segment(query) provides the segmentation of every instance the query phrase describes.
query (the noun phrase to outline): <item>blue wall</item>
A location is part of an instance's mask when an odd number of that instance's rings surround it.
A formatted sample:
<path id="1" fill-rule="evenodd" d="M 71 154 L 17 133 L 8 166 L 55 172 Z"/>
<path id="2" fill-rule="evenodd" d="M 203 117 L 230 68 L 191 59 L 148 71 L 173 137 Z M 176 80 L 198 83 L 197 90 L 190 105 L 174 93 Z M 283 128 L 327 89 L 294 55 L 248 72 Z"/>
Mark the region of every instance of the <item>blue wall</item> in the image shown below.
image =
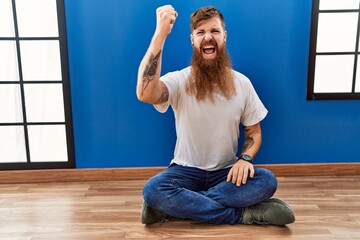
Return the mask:
<path id="1" fill-rule="evenodd" d="M 227 45 L 235 68 L 249 77 L 270 113 L 262 123 L 263 135 L 263 145 L 256 159 L 256 163 L 313 163 L 336 162 L 355 162 L 360 160 L 360 101 L 306 101 L 308 51 L 311 14 L 311 0 L 251 0 L 195 1 L 101 0 L 65 0 L 68 41 L 76 164 L 78 168 L 158 166 L 166 166 L 172 157 L 176 137 L 172 110 L 165 114 L 158 113 L 152 106 L 138 101 L 135 94 L 138 66 L 148 46 L 156 24 L 155 11 L 157 7 L 170 2 L 178 12 L 179 16 L 171 34 L 168 38 L 163 53 L 163 73 L 188 66 L 192 51 L 189 39 L 189 14 L 201 6 L 216 5 L 223 13 L 226 20 L 228 34 Z"/>

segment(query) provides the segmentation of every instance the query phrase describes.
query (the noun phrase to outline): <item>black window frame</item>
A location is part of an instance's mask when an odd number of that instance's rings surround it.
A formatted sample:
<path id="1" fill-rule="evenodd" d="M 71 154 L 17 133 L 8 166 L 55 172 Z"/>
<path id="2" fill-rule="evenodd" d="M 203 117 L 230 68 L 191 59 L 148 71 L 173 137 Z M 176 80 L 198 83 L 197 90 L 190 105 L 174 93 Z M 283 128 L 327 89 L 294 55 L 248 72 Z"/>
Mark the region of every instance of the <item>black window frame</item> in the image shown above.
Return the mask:
<path id="1" fill-rule="evenodd" d="M 356 80 L 356 75 L 360 73 L 357 73 L 357 66 L 359 51 L 359 41 L 360 19 L 360 2 L 358 9 L 346 10 L 319 10 L 319 6 L 320 0 L 312 0 L 312 11 L 311 26 L 310 41 L 309 56 L 308 73 L 307 96 L 307 100 L 353 100 L 360 99 L 360 92 L 355 92 Z M 354 12 L 358 13 L 357 33 L 356 38 L 356 42 L 354 52 L 327 52 L 317 53 L 316 50 L 317 37 L 318 21 L 319 13 L 341 13 L 343 12 Z M 316 56 L 320 55 L 354 55 L 353 77 L 352 82 L 352 88 L 351 92 L 346 92 L 316 93 L 314 90 L 315 72 Z"/>
<path id="2" fill-rule="evenodd" d="M 65 16 L 64 0 L 56 0 L 59 37 L 19 37 L 19 33 L 16 8 L 16 0 L 11 0 L 12 6 L 14 24 L 15 36 L 13 37 L 0 37 L 0 40 L 11 40 L 16 42 L 17 56 L 19 75 L 19 81 L 0 81 L 0 84 L 19 84 L 20 86 L 22 111 L 23 117 L 23 122 L 19 123 L 0 123 L 0 126 L 23 126 L 24 128 L 26 158 L 27 162 L 22 162 L 0 163 L 0 170 L 19 170 L 42 169 L 52 169 L 75 168 L 75 159 L 74 142 L 72 120 L 70 85 L 68 58 L 68 53 Z M 24 81 L 22 72 L 20 46 L 20 40 L 58 40 L 60 47 L 60 56 L 62 80 L 58 81 Z M 27 122 L 25 101 L 24 86 L 26 84 L 58 84 L 62 84 L 64 107 L 65 122 L 43 122 L 39 123 L 35 122 Z M 31 162 L 30 157 L 30 151 L 28 131 L 28 126 L 33 126 L 36 125 L 65 125 L 67 152 L 68 161 L 55 162 L 57 161 L 41 162 Z"/>

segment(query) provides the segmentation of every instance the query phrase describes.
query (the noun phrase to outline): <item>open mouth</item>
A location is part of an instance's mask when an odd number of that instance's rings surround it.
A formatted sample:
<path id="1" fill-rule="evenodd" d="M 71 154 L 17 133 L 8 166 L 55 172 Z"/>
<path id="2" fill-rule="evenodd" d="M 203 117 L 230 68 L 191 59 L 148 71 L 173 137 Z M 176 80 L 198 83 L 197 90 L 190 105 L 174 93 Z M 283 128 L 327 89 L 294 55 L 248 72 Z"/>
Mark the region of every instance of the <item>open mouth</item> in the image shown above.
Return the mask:
<path id="1" fill-rule="evenodd" d="M 210 55 L 216 53 L 217 49 L 217 43 L 213 38 L 207 41 L 204 39 L 200 46 L 203 53 L 203 54 L 208 55 Z"/>
<path id="2" fill-rule="evenodd" d="M 215 53 L 216 48 L 213 46 L 205 46 L 205 48 L 204 46 L 202 50 L 203 52 L 203 53 L 207 54 L 211 54 Z"/>

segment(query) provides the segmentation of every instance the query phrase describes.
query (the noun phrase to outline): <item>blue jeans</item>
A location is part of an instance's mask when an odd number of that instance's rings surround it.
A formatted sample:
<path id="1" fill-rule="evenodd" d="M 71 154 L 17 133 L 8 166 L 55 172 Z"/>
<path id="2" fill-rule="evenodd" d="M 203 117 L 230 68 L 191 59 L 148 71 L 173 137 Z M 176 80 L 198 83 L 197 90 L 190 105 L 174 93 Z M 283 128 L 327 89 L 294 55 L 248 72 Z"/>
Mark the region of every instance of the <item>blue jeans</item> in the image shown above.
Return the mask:
<path id="1" fill-rule="evenodd" d="M 277 181 L 274 174 L 269 170 L 262 168 L 255 168 L 255 174 L 253 178 L 249 178 L 247 182 L 239 187 L 231 182 L 225 182 L 230 168 L 213 171 L 207 171 L 196 168 L 180 166 L 175 164 L 151 178 L 145 185 L 143 191 L 143 197 L 150 207 L 156 209 L 176 218 L 192 219 L 203 222 L 217 224 L 230 224 L 241 223 L 243 214 L 244 208 L 271 198 L 275 192 L 277 187 Z"/>

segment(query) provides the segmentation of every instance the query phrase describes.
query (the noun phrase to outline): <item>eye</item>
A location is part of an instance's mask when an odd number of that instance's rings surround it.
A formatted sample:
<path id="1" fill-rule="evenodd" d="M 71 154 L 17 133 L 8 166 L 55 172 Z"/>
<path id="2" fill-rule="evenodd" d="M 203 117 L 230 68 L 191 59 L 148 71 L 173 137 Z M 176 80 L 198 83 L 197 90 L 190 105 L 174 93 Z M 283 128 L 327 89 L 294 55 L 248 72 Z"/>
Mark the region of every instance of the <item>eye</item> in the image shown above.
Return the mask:
<path id="1" fill-rule="evenodd" d="M 220 31 L 216 29 L 214 29 L 210 32 L 215 33 L 220 33 Z"/>
<path id="2" fill-rule="evenodd" d="M 204 34 L 204 31 L 199 31 L 195 34 L 198 36 L 200 36 Z"/>

